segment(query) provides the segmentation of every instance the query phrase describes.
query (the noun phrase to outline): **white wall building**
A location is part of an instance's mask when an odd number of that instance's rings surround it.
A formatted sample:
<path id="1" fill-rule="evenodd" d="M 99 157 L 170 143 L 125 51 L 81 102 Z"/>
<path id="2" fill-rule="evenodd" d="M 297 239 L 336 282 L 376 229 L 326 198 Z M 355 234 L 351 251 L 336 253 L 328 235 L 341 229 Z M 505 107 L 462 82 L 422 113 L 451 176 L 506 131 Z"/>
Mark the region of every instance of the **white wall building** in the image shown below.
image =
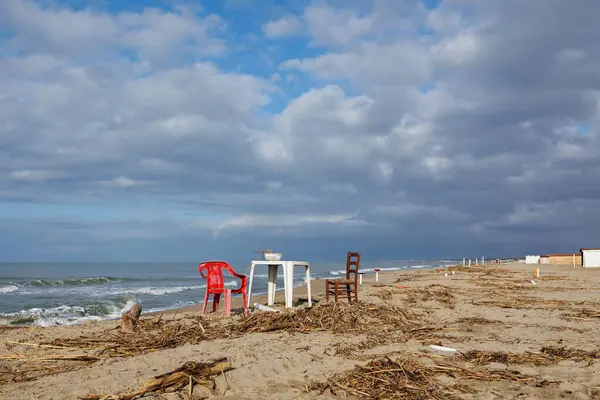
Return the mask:
<path id="1" fill-rule="evenodd" d="M 600 267 L 600 248 L 591 248 L 589 249 L 581 249 L 582 257 L 582 267 L 587 268 Z"/>
<path id="2" fill-rule="evenodd" d="M 526 264 L 539 264 L 540 260 L 540 256 L 538 255 L 527 255 L 525 260 Z"/>

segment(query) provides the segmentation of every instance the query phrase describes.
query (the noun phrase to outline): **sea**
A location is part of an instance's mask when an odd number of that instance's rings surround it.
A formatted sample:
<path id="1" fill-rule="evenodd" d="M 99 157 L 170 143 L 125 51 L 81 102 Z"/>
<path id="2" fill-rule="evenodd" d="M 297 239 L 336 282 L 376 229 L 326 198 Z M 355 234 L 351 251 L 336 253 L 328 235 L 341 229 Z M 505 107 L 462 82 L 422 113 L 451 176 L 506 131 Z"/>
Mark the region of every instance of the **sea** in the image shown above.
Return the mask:
<path id="1" fill-rule="evenodd" d="M 202 303 L 206 281 L 198 275 L 198 263 L 0 263 L 0 324 L 50 326 L 80 324 L 87 321 L 118 318 L 135 303 L 141 304 L 145 312 L 163 311 Z M 456 264 L 456 260 L 394 260 L 390 261 L 361 262 L 361 271 L 367 274 L 374 274 L 374 268 L 379 268 L 383 271 L 412 270 L 424 268 L 444 267 Z M 345 272 L 345 262 L 339 263 L 311 263 L 311 278 L 316 279 L 342 277 Z M 267 268 L 258 266 L 255 270 L 252 295 L 267 293 Z M 304 285 L 304 269 L 295 268 L 294 286 Z M 224 270 L 225 286 L 234 288 L 239 286 L 239 280 L 227 275 Z M 250 265 L 232 265 L 237 273 L 248 274 Z M 283 289 L 283 276 L 280 268 L 277 286 Z"/>

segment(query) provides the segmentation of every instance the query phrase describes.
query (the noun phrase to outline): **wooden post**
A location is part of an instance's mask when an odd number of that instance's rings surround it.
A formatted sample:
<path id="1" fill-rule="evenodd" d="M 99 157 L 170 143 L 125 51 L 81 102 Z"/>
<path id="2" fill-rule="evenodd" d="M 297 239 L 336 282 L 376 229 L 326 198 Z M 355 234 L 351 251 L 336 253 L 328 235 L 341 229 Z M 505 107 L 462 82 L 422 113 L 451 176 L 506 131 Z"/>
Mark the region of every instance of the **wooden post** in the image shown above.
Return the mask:
<path id="1" fill-rule="evenodd" d="M 379 273 L 380 269 L 378 268 L 373 269 L 375 270 L 376 276 L 376 282 L 379 282 Z"/>
<path id="2" fill-rule="evenodd" d="M 465 266 L 466 265 L 466 261 L 464 256 L 462 262 L 462 266 Z"/>
<path id="3" fill-rule="evenodd" d="M 362 285 L 363 283 L 363 274 L 365 274 L 361 272 L 360 274 L 359 272 L 359 284 Z"/>
<path id="4" fill-rule="evenodd" d="M 134 333 L 140 316 L 142 312 L 142 307 L 138 304 L 134 304 L 121 318 L 121 330 L 126 333 Z"/>

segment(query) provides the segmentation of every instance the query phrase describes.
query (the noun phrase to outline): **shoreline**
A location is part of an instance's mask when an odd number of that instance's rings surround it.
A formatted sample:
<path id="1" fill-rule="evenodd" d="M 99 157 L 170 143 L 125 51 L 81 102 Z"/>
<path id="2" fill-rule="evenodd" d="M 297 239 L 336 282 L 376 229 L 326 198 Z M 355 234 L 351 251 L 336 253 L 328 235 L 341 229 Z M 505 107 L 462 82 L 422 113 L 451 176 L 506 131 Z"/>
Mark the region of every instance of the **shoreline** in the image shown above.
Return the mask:
<path id="1" fill-rule="evenodd" d="M 97 324 L 106 321 L 115 321 L 119 320 L 123 312 L 128 311 L 124 308 L 117 316 L 115 312 L 109 316 L 97 316 L 93 315 L 82 317 L 76 317 L 84 320 L 69 323 L 45 324 L 38 323 L 35 319 L 27 317 L 22 318 L 32 321 L 27 323 L 13 323 L 8 319 L 0 323 L 0 327 L 4 326 L 19 327 L 37 327 L 48 328 L 62 326 L 79 326 L 91 323 Z M 205 289 L 201 289 L 192 297 L 201 298 L 200 303 L 177 307 L 161 309 L 155 309 L 152 311 L 142 312 L 142 316 L 170 315 L 180 313 L 201 312 L 203 305 L 203 301 Z M 387 274 L 404 273 L 411 273 L 421 271 L 447 267 L 431 265 L 424 266 L 410 266 L 406 268 L 383 268 L 380 272 L 380 277 Z M 313 297 L 324 293 L 325 280 L 343 279 L 343 275 L 333 273 L 329 276 L 318 277 L 311 279 L 311 287 Z M 257 302 L 266 305 L 267 301 L 267 291 L 253 294 L 249 309 L 254 309 L 253 304 Z M 293 294 L 294 301 L 297 301 L 298 296 L 306 298 L 307 292 L 306 284 L 299 284 L 293 287 L 294 295 Z M 242 295 L 233 295 L 231 305 L 232 312 L 241 312 L 242 306 Z M 283 296 L 284 290 L 282 282 L 279 283 L 275 296 L 275 306 L 279 306 L 284 304 L 284 300 Z M 375 279 L 375 273 L 372 268 L 365 268 L 363 278 L 365 284 Z M 224 306 L 224 299 L 221 297 L 220 311 Z M 207 307 L 207 313 L 211 312 L 212 308 L 210 303 Z M 212 295 L 209 302 L 212 303 Z"/>

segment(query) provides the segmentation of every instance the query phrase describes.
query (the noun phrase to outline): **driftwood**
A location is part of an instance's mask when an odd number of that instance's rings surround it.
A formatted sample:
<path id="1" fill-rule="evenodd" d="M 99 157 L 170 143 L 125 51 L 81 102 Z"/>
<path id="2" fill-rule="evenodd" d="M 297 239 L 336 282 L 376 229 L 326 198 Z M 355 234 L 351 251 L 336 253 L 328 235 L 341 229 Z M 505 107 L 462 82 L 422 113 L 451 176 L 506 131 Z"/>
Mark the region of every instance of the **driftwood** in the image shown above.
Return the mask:
<path id="1" fill-rule="evenodd" d="M 177 391 L 185 388 L 188 392 L 192 392 L 194 384 L 198 384 L 203 386 L 214 387 L 214 383 L 213 376 L 226 372 L 232 369 L 231 363 L 225 357 L 208 363 L 201 363 L 190 361 L 185 363 L 180 367 L 170 372 L 152 378 L 143 383 L 138 390 L 131 392 L 111 395 L 89 394 L 77 396 L 79 399 L 88 400 L 98 400 L 102 399 L 119 400 L 130 400 L 151 393 L 160 393 Z"/>
<path id="2" fill-rule="evenodd" d="M 121 330 L 126 333 L 134 333 L 135 330 L 139 321 L 139 318 L 142 312 L 142 307 L 138 304 L 134 304 L 129 311 L 126 312 L 121 318 Z"/>

